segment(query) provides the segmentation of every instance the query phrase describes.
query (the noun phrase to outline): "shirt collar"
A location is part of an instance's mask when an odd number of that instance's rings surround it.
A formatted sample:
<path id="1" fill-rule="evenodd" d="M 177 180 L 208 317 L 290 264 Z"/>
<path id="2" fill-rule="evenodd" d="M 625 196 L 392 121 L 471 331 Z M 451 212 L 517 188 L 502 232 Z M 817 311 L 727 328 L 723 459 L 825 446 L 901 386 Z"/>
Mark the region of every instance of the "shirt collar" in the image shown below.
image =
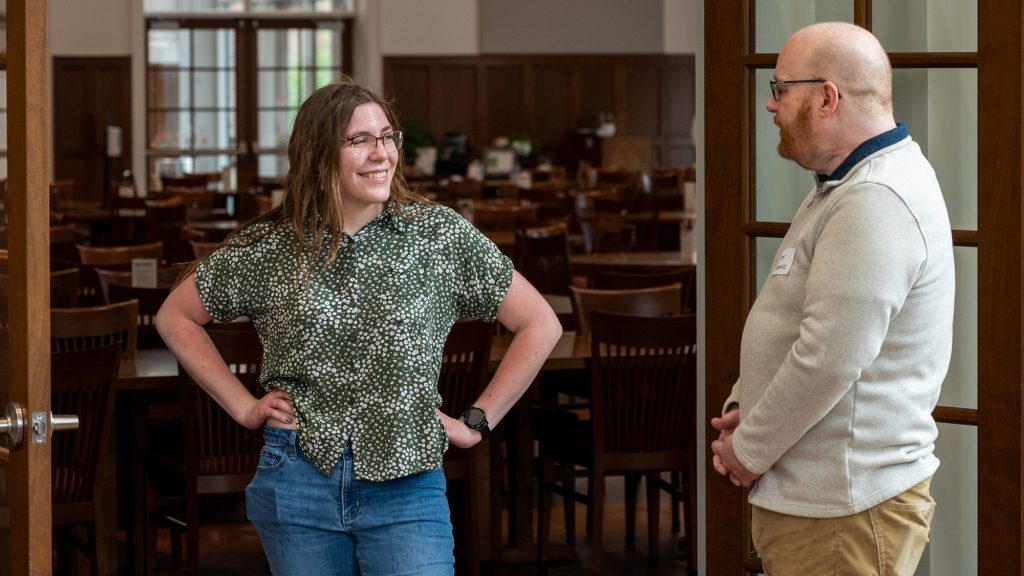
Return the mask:
<path id="1" fill-rule="evenodd" d="M 907 126 L 903 123 L 898 123 L 896 127 L 871 138 L 863 142 L 848 155 L 832 174 L 826 175 L 815 173 L 816 182 L 820 185 L 830 181 L 835 181 L 843 179 L 851 169 L 867 157 L 908 137 L 909 133 Z"/>

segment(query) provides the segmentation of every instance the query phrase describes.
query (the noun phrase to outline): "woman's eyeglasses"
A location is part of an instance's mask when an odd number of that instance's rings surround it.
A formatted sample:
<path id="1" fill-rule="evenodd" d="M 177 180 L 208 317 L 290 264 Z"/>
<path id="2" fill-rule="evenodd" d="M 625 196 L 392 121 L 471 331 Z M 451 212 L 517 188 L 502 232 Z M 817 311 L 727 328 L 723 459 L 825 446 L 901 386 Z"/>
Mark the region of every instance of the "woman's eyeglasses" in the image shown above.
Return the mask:
<path id="1" fill-rule="evenodd" d="M 388 153 L 395 153 L 402 148 L 403 140 L 403 135 L 401 131 L 394 131 L 379 137 L 375 137 L 370 135 L 358 135 L 351 138 L 342 138 L 342 141 L 347 142 L 349 148 L 358 154 L 367 155 L 370 151 L 375 150 L 379 142 L 383 142 L 384 148 Z"/>

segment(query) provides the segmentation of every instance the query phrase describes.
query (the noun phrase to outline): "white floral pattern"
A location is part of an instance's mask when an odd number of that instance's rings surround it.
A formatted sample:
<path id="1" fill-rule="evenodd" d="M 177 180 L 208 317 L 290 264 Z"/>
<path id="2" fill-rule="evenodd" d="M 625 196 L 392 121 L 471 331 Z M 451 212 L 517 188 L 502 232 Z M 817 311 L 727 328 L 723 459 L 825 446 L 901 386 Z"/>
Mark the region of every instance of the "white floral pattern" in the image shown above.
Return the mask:
<path id="1" fill-rule="evenodd" d="M 248 315 L 258 330 L 265 350 L 261 381 L 265 389 L 283 389 L 294 399 L 299 442 L 304 454 L 323 474 L 330 474 L 348 442 L 352 446 L 356 478 L 383 481 L 439 467 L 448 439 L 434 409 L 442 403 L 436 387 L 444 343 L 455 320 L 467 316 L 492 322 L 512 280 L 512 263 L 484 235 L 451 209 L 439 205 L 417 204 L 388 208 L 353 237 L 344 236 L 337 260 L 326 267 L 326 248 L 307 283 L 295 261 L 296 232 L 289 224 L 263 223 L 249 226 L 197 267 L 196 280 L 202 302 L 214 319 L 224 322 Z"/>

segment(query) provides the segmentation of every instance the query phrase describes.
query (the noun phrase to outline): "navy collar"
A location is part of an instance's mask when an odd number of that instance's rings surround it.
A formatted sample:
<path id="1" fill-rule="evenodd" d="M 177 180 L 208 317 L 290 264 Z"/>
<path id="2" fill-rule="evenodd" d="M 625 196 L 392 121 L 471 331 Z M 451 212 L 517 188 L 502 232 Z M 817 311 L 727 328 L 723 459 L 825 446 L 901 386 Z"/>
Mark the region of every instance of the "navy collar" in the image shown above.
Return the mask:
<path id="1" fill-rule="evenodd" d="M 868 139 L 855 148 L 831 175 L 814 174 L 819 185 L 825 182 L 840 180 L 845 177 L 850 170 L 864 159 L 878 151 L 905 139 L 910 135 L 905 123 L 898 123 L 895 128 Z"/>

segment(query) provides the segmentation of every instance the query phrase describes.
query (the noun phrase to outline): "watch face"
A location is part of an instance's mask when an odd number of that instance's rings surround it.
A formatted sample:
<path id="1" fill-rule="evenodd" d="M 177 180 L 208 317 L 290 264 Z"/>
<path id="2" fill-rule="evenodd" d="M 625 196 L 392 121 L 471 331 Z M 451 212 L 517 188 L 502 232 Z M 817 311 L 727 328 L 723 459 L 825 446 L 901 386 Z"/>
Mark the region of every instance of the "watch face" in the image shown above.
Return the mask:
<path id="1" fill-rule="evenodd" d="M 464 420 L 466 425 L 471 428 L 477 428 L 485 422 L 485 415 L 483 411 L 478 408 L 472 407 L 467 409 L 463 415 Z"/>

